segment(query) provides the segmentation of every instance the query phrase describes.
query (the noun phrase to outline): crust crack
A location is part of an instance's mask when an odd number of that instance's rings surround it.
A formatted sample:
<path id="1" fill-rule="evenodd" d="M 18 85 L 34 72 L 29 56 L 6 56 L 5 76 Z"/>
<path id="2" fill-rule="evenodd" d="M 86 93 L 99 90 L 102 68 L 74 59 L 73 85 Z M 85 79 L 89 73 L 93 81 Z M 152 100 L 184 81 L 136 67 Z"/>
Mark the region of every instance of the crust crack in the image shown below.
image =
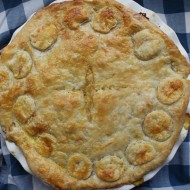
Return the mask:
<path id="1" fill-rule="evenodd" d="M 91 113 L 94 105 L 93 100 L 93 94 L 95 81 L 94 80 L 94 76 L 93 69 L 91 65 L 88 65 L 88 67 L 86 73 L 85 80 L 85 84 L 83 90 L 83 92 L 85 100 L 85 106 L 87 117 L 89 122 L 92 122 L 92 115 Z"/>

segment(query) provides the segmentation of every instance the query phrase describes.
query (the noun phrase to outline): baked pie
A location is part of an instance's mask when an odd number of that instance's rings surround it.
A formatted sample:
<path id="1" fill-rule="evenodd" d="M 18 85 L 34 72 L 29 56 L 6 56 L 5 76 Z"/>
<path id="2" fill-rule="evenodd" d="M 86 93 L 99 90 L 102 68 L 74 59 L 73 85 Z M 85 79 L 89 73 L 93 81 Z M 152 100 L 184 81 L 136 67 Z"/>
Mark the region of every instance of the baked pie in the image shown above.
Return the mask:
<path id="1" fill-rule="evenodd" d="M 137 184 L 142 182 L 142 178 L 145 174 L 163 164 L 173 147 L 185 122 L 186 112 L 188 101 L 188 82 L 187 77 L 190 72 L 190 67 L 173 42 L 156 26 L 141 15 L 112 0 L 75 0 L 53 4 L 37 12 L 16 36 L 12 42 L 2 51 L 2 63 L 0 67 L 0 124 L 5 131 L 7 139 L 14 142 L 22 151 L 32 172 L 46 183 L 57 189 L 88 189 L 116 187 L 125 184 Z"/>

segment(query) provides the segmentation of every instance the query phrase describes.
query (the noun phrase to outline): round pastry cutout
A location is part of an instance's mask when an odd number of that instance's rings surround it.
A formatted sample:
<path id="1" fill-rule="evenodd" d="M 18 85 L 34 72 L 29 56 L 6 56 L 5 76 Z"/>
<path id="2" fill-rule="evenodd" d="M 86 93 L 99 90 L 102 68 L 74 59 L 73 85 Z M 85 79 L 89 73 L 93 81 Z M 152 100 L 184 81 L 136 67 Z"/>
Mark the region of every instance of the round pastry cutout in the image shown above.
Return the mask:
<path id="1" fill-rule="evenodd" d="M 76 153 L 77 154 L 72 155 L 69 160 L 68 163 L 68 170 L 71 176 L 78 179 L 87 179 L 91 174 L 92 169 L 91 162 L 85 155 Z"/>
<path id="2" fill-rule="evenodd" d="M 144 61 L 147 61 L 156 57 L 161 51 L 164 47 L 164 43 L 160 36 L 159 36 L 155 34 L 152 34 L 148 31 L 150 30 L 145 29 L 135 34 L 132 39 L 133 39 L 134 45 L 134 49 L 135 49 L 134 53 L 137 58 Z"/>
<path id="3" fill-rule="evenodd" d="M 77 29 L 81 24 L 89 21 L 90 17 L 90 10 L 89 12 L 88 8 L 82 7 L 76 6 L 78 7 L 75 7 L 67 11 L 64 16 L 64 24 L 67 26 L 71 29 Z"/>
<path id="4" fill-rule="evenodd" d="M 60 152 L 56 152 L 54 155 L 53 154 L 51 158 L 54 162 L 55 160 L 55 164 L 56 163 L 62 167 L 65 168 L 66 166 L 67 160 L 67 156 L 68 158 L 67 154 L 59 151 Z"/>
<path id="5" fill-rule="evenodd" d="M 110 30 L 114 28 L 117 24 L 116 14 L 113 9 L 109 8 L 105 7 L 107 8 L 104 8 L 98 12 L 98 13 L 94 15 L 94 19 L 92 25 L 93 29 L 98 32 L 102 33 L 106 33 L 105 34 L 110 32 Z"/>
<path id="6" fill-rule="evenodd" d="M 157 91 L 157 96 L 158 100 L 164 104 L 171 104 L 179 100 L 183 94 L 184 85 L 182 80 L 178 78 L 168 78 L 164 80 L 159 83 Z"/>
<path id="7" fill-rule="evenodd" d="M 113 182 L 113 181 L 117 181 L 122 175 L 124 171 L 123 162 L 124 161 L 120 158 L 115 156 L 109 156 L 102 158 L 96 165 L 96 172 L 98 177 L 104 181 Z"/>
<path id="8" fill-rule="evenodd" d="M 54 147 L 53 143 L 55 143 L 55 140 L 53 136 L 49 134 L 44 134 L 40 135 L 38 138 L 37 136 L 36 145 L 35 147 L 38 153 L 44 157 L 49 157 L 52 153 L 54 151 Z"/>
<path id="9" fill-rule="evenodd" d="M 32 59 L 30 55 L 27 51 L 22 50 L 18 50 L 10 61 L 7 62 L 7 64 L 9 68 L 12 72 L 15 78 L 17 79 L 21 79 L 25 77 L 30 73 L 32 66 Z"/>
<path id="10" fill-rule="evenodd" d="M 145 118 L 143 126 L 144 133 L 149 137 L 157 141 L 164 141 L 168 139 L 171 135 L 172 131 L 172 122 L 170 116 L 165 112 L 161 110 L 157 111 L 154 111 L 148 114 Z"/>
<path id="11" fill-rule="evenodd" d="M 134 142 L 129 145 L 126 150 L 126 156 L 128 160 L 131 164 L 136 165 L 134 166 L 145 164 L 149 162 L 154 159 L 156 155 L 156 151 L 154 147 L 148 142 L 140 140 L 135 142 Z"/>
<path id="12" fill-rule="evenodd" d="M 47 49 L 56 41 L 58 34 L 56 26 L 53 24 L 49 24 L 51 25 L 45 25 L 38 28 L 33 32 L 31 33 L 30 38 L 31 43 L 33 47 L 39 50 L 43 51 Z"/>
<path id="13" fill-rule="evenodd" d="M 36 108 L 34 100 L 29 96 L 25 95 L 23 96 L 18 97 L 18 100 L 17 98 L 15 105 L 14 103 L 13 111 L 16 117 L 20 122 L 24 123 L 30 119 L 35 113 Z"/>

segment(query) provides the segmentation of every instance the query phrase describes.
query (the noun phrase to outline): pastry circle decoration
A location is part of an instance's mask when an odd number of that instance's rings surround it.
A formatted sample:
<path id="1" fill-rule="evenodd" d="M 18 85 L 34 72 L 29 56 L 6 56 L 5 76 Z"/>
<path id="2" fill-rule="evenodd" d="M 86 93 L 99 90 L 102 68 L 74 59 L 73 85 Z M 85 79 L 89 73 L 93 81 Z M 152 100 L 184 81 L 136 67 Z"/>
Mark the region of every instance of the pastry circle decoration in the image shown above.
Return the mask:
<path id="1" fill-rule="evenodd" d="M 47 49 L 54 44 L 54 43 L 57 39 L 58 33 L 56 26 L 53 24 L 49 24 L 51 25 L 45 25 L 38 28 L 33 32 L 31 33 L 30 38 L 31 43 L 33 47 L 39 50 L 43 51 Z"/>
<path id="2" fill-rule="evenodd" d="M 68 161 L 68 170 L 71 176 L 78 179 L 87 179 L 91 174 L 92 170 L 92 166 L 91 162 L 86 156 L 82 154 L 77 153 L 73 155 L 72 155 Z"/>
<path id="3" fill-rule="evenodd" d="M 157 93 L 157 97 L 161 103 L 162 102 L 164 104 L 171 104 L 179 100 L 183 94 L 184 88 L 183 81 L 181 79 L 177 78 L 168 78 L 160 82 L 160 84 L 158 86 Z"/>
<path id="4" fill-rule="evenodd" d="M 116 181 L 121 178 L 122 175 L 124 171 L 123 160 L 120 158 L 116 156 L 109 156 L 102 158 L 96 165 L 96 172 L 98 177 L 104 181 L 111 182 Z"/>
<path id="5" fill-rule="evenodd" d="M 154 58 L 161 52 L 164 47 L 164 43 L 161 37 L 156 34 L 151 34 L 149 30 L 145 29 L 137 33 L 132 37 L 134 44 L 134 49 L 135 47 L 134 53 L 137 58 L 141 60 L 146 61 Z"/>
<path id="6" fill-rule="evenodd" d="M 140 140 L 135 142 L 134 142 L 129 145 L 126 150 L 126 156 L 128 160 L 131 164 L 136 165 L 134 166 L 145 164 L 149 162 L 155 158 L 156 156 L 156 151 L 154 147 L 148 142 Z"/>
<path id="7" fill-rule="evenodd" d="M 105 34 L 110 32 L 110 30 L 114 28 L 115 26 L 116 28 L 117 23 L 116 14 L 113 9 L 107 8 L 108 7 L 104 8 L 94 15 L 94 19 L 92 25 L 93 29 L 98 32 L 102 33 L 106 33 Z"/>
<path id="8" fill-rule="evenodd" d="M 17 79 L 21 79 L 25 77 L 30 73 L 32 66 L 32 59 L 30 55 L 27 51 L 22 50 L 18 50 L 10 61 L 7 62 L 7 64 L 9 68 L 12 72 L 15 78 Z"/>
<path id="9" fill-rule="evenodd" d="M 144 133 L 149 137 L 157 141 L 164 141 L 168 139 L 171 135 L 172 131 L 172 122 L 170 116 L 165 112 L 161 110 L 157 110 L 159 111 L 154 111 L 148 114 L 145 118 L 143 126 Z"/>
<path id="10" fill-rule="evenodd" d="M 55 164 L 56 163 L 62 167 L 65 168 L 67 163 L 67 156 L 68 158 L 67 154 L 59 151 L 57 152 L 53 155 L 52 156 L 51 158 L 54 162 L 55 160 Z"/>
<path id="11" fill-rule="evenodd" d="M 53 153 L 54 149 L 54 144 L 56 140 L 55 139 L 52 135 L 48 134 L 43 134 L 39 136 L 39 138 L 38 136 L 35 144 L 35 148 L 38 153 L 44 157 L 48 157 Z"/>
<path id="12" fill-rule="evenodd" d="M 89 21 L 90 17 L 90 10 L 89 12 L 88 8 L 81 7 L 77 6 L 78 7 L 75 7 L 67 11 L 64 16 L 64 24 L 69 27 L 69 28 L 74 30 L 75 29 L 76 29 L 82 24 Z"/>
<path id="13" fill-rule="evenodd" d="M 20 122 L 24 123 L 28 121 L 28 119 L 29 119 L 35 114 L 36 108 L 34 100 L 30 96 L 24 95 L 19 97 L 18 98 L 15 103 L 13 107 L 13 111 L 16 117 Z"/>
<path id="14" fill-rule="evenodd" d="M 1 68 L 0 71 L 0 92 L 6 90 L 8 87 L 10 81 L 10 77 L 8 71 L 6 71 L 6 70 Z"/>

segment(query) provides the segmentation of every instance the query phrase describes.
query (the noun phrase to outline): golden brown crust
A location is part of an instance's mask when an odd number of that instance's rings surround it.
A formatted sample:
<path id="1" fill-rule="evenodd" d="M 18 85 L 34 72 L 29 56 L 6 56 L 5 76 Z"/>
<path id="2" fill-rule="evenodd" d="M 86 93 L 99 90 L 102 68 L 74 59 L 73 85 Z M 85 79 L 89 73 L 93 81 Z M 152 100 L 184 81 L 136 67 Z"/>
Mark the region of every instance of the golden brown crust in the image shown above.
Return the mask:
<path id="1" fill-rule="evenodd" d="M 2 67 L 0 70 L 0 92 L 6 90 L 7 90 L 8 87 L 10 82 L 10 75 L 7 69 Z"/>
<path id="2" fill-rule="evenodd" d="M 13 41 L 2 52 L 2 63 L 0 67 L 0 125 L 6 128 L 6 134 L 8 139 L 13 141 L 22 151 L 33 173 L 47 183 L 58 189 L 109 188 L 131 183 L 138 183 L 146 173 L 154 169 L 163 163 L 169 154 L 179 135 L 182 127 L 185 122 L 185 114 L 188 101 L 188 82 L 186 78 L 190 71 L 188 63 L 171 40 L 157 27 L 137 13 L 112 0 L 75 0 L 71 2 L 58 3 L 49 6 L 36 13 L 32 18 L 17 35 Z"/>

